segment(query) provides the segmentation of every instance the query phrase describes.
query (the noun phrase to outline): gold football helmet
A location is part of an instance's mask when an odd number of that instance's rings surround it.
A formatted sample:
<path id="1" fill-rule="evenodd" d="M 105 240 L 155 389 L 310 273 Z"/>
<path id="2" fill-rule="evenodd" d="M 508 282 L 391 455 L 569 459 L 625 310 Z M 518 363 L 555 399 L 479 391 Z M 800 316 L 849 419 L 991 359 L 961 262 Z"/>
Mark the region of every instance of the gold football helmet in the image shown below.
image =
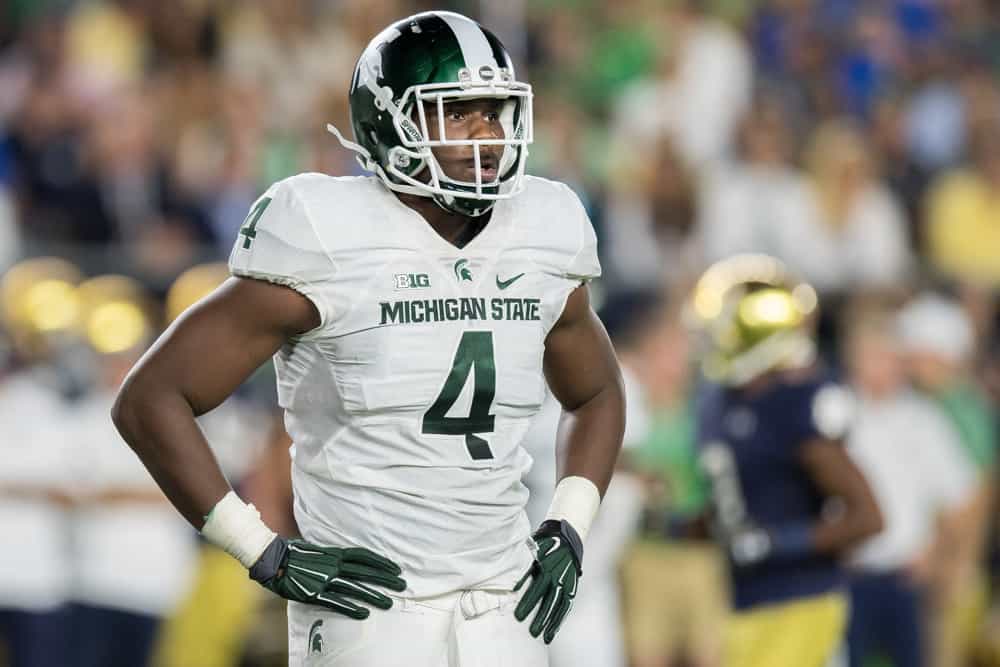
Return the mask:
<path id="1" fill-rule="evenodd" d="M 181 274 L 169 289 L 166 300 L 166 317 L 168 324 L 178 318 L 184 311 L 214 290 L 230 276 L 226 263 L 221 262 L 197 265 Z"/>
<path id="2" fill-rule="evenodd" d="M 82 273 L 71 262 L 55 257 L 39 257 L 23 261 L 10 268 L 0 280 L 0 319 L 10 338 L 14 349 L 25 359 L 37 359 L 45 357 L 64 342 L 74 337 L 81 313 L 80 302 L 77 287 L 82 279 Z"/>
<path id="3" fill-rule="evenodd" d="M 79 326 L 81 337 L 85 339 L 93 350 L 102 355 L 119 354 L 136 350 L 148 344 L 155 333 L 150 301 L 145 289 L 134 279 L 120 275 L 102 275 L 88 280 L 80 284 L 77 291 L 80 305 Z"/>
<path id="4" fill-rule="evenodd" d="M 810 285 L 793 277 L 779 260 L 763 254 L 741 254 L 720 261 L 710 267 L 697 282 L 686 308 L 686 319 L 701 336 L 700 357 L 704 374 L 711 380 L 734 386 L 742 385 L 771 370 L 804 366 L 812 362 L 816 354 L 812 331 L 812 319 L 818 305 L 817 293 Z"/>

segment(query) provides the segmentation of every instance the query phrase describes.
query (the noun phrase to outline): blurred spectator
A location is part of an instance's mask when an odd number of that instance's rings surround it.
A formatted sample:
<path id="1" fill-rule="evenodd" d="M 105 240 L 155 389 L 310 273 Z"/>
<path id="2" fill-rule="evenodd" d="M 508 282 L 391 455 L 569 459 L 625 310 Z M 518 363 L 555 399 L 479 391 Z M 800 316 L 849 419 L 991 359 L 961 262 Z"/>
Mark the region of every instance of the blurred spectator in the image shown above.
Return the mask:
<path id="1" fill-rule="evenodd" d="M 902 285 L 910 263 L 902 211 L 890 192 L 878 182 L 873 160 L 859 129 L 841 120 L 819 126 L 807 151 L 808 180 L 788 165 L 789 137 L 784 115 L 773 102 L 765 102 L 744 128 L 744 161 L 724 172 L 710 185 L 705 199 L 702 227 L 706 252 L 711 260 L 742 252 L 764 252 L 778 257 L 822 292 L 841 292 L 849 288 L 881 288 Z"/>
<path id="2" fill-rule="evenodd" d="M 919 253 L 924 251 L 923 223 L 924 196 L 931 174 L 927 169 L 920 165 L 910 152 L 906 137 L 907 132 L 904 100 L 896 96 L 888 96 L 881 99 L 874 108 L 870 131 L 872 147 L 885 184 L 900 203 L 904 211 L 910 247 Z"/>
<path id="3" fill-rule="evenodd" d="M 145 58 L 150 47 L 146 21 L 140 10 L 139 3 L 126 0 L 110 0 L 112 1 L 79 3 L 67 20 L 67 48 L 74 79 L 83 87 L 81 95 L 92 102 L 114 95 L 123 88 L 133 86 L 140 81 L 144 73 Z"/>
<path id="4" fill-rule="evenodd" d="M 46 381 L 43 366 L 27 366 L 12 375 L 0 368 L 0 450 L 3 460 L 0 470 L 0 566 L 0 645 L 6 645 L 10 667 L 49 667 L 72 664 L 70 641 L 71 622 L 67 604 L 73 576 L 74 562 L 67 541 L 67 509 L 72 482 L 69 445 L 60 428 L 67 416 L 66 406 L 50 382 Z"/>
<path id="5" fill-rule="evenodd" d="M 700 266 L 699 251 L 695 232 L 698 198 L 694 175 L 676 150 L 672 141 L 664 137 L 632 152 L 628 161 L 612 175 L 612 186 L 605 215 L 607 244 L 604 249 L 608 279 L 612 289 L 647 289 L 670 285 L 676 287 L 691 279 Z"/>
<path id="6" fill-rule="evenodd" d="M 899 331 L 909 373 L 915 385 L 936 401 L 953 422 L 961 437 L 961 443 L 966 454 L 977 470 L 985 475 L 991 471 L 996 460 L 997 436 L 993 411 L 988 397 L 969 374 L 975 351 L 975 338 L 972 325 L 959 303 L 941 296 L 926 293 L 918 296 L 905 307 L 899 315 Z"/>
<path id="7" fill-rule="evenodd" d="M 328 89 L 345 89 L 352 76 L 356 55 L 363 47 L 342 24 L 329 20 L 331 16 L 311 15 L 308 3 L 303 0 L 271 1 L 241 4 L 231 11 L 224 28 L 224 65 L 228 80 L 254 89 L 266 106 L 268 127 L 281 133 L 292 131 L 303 126 L 318 98 Z"/>
<path id="8" fill-rule="evenodd" d="M 994 119 L 973 129 L 970 145 L 973 159 L 970 167 L 946 172 L 936 181 L 928 202 L 927 234 L 929 258 L 934 268 L 948 277 L 990 288 L 1000 287 L 1000 186 L 1000 122 Z"/>
<path id="9" fill-rule="evenodd" d="M 575 94 L 593 113 L 605 114 L 629 83 L 648 74 L 655 64 L 662 33 L 651 15 L 664 11 L 642 0 L 623 0 L 615 3 L 594 3 L 590 8 L 592 13 L 587 19 L 589 38 L 581 41 L 581 31 L 566 33 L 565 37 L 575 42 L 584 49 L 581 53 L 570 47 L 568 56 L 575 57 L 573 76 L 575 80 Z M 577 13 L 560 8 L 560 13 Z"/>
<path id="10" fill-rule="evenodd" d="M 862 544 L 852 556 L 851 617 L 848 638 L 851 667 L 861 667 L 866 657 L 883 651 L 896 667 L 930 666 L 929 639 L 925 624 L 931 580 L 951 543 L 958 515 L 977 488 L 977 479 L 963 452 L 959 436 L 937 405 L 909 390 L 891 317 L 878 311 L 859 311 L 850 319 L 847 346 L 847 366 L 858 397 L 857 420 L 848 442 L 850 451 L 871 484 L 884 517 L 885 531 Z"/>
<path id="11" fill-rule="evenodd" d="M 742 37 L 721 21 L 704 13 L 701 3 L 678 2 L 669 4 L 661 23 L 663 45 L 658 56 L 657 68 L 649 76 L 631 83 L 616 101 L 613 136 L 627 152 L 665 137 L 670 139 L 684 160 L 696 167 L 712 164 L 726 156 L 730 149 L 740 119 L 749 106 L 753 72 L 749 53 Z"/>
<path id="12" fill-rule="evenodd" d="M 594 141 L 587 117 L 579 106 L 562 94 L 552 94 L 543 104 L 534 109 L 535 141 L 531 150 L 530 167 L 532 172 L 549 177 L 558 174 L 560 178 L 574 189 L 588 207 L 594 204 L 594 191 L 598 184 L 603 184 L 608 166 L 606 156 L 595 156 Z"/>
<path id="13" fill-rule="evenodd" d="M 641 304 L 633 304 L 637 319 L 627 346 L 622 347 L 621 362 L 632 368 L 645 390 L 645 403 L 650 415 L 649 432 L 632 454 L 634 468 L 642 476 L 647 490 L 644 515 L 639 539 L 631 547 L 622 568 L 630 656 L 635 667 L 665 667 L 676 664 L 706 667 L 721 666 L 722 652 L 720 628 L 726 623 L 728 602 L 723 565 L 719 550 L 706 536 L 698 537 L 696 524 L 708 508 L 709 486 L 697 462 L 692 394 L 692 374 L 689 336 L 674 316 Z"/>
<path id="14" fill-rule="evenodd" d="M 838 112 L 839 102 L 831 77 L 832 61 L 836 54 L 835 34 L 828 22 L 817 16 L 815 3 L 805 2 L 763 3 L 753 17 L 748 31 L 754 47 L 757 71 L 756 85 L 760 88 L 775 91 L 788 101 L 802 114 L 822 118 Z"/>
<path id="15" fill-rule="evenodd" d="M 948 563 L 942 563 L 935 577 L 934 666 L 939 667 L 956 667 L 966 664 L 987 604 L 986 575 L 982 567 L 986 540 L 990 529 L 989 516 L 993 493 L 997 442 L 996 415 L 984 392 L 973 380 L 969 372 L 974 342 L 972 326 L 959 303 L 925 293 L 908 304 L 899 315 L 900 336 L 910 375 L 916 386 L 941 407 L 957 431 L 964 453 L 977 472 L 978 482 L 965 510 L 958 515 L 956 531 L 946 553 Z"/>
<path id="16" fill-rule="evenodd" d="M 820 289 L 841 291 L 851 288 L 867 290 L 902 286 L 908 275 L 911 261 L 902 211 L 894 196 L 880 181 L 874 158 L 859 127 L 847 121 L 828 121 L 816 129 L 806 153 L 806 161 L 819 214 L 820 226 L 797 240 L 799 254 L 795 264 Z"/>
<path id="17" fill-rule="evenodd" d="M 814 229 L 819 226 L 805 176 L 791 165 L 795 140 L 787 113 L 776 98 L 763 97 L 758 99 L 741 127 L 739 154 L 734 162 L 720 167 L 706 177 L 699 210 L 699 231 L 706 261 L 710 262 L 743 252 L 761 252 L 779 257 L 798 269 L 801 249 L 792 244 L 807 233 L 795 233 L 800 229 Z"/>
<path id="18" fill-rule="evenodd" d="M 148 280 L 160 283 L 170 279 L 198 259 L 198 244 L 212 242 L 214 235 L 199 199 L 199 193 L 186 188 L 180 180 L 184 172 L 170 170 L 156 142 L 158 119 L 153 93 L 145 87 L 120 91 L 111 101 L 104 104 L 93 119 L 88 138 L 93 162 L 92 167 L 101 201 L 110 222 L 113 240 L 128 243 Z"/>
<path id="19" fill-rule="evenodd" d="M 844 109 L 858 117 L 867 117 L 875 100 L 890 85 L 902 63 L 903 51 L 899 33 L 886 7 L 873 3 L 859 3 L 853 6 L 854 12 L 850 22 L 843 25 L 845 32 L 836 64 L 836 74 Z"/>
<path id="20" fill-rule="evenodd" d="M 19 214 L 27 237 L 50 242 L 108 242 L 114 238 L 113 225 L 102 201 L 82 144 L 85 136 L 85 107 L 75 88 L 66 57 L 64 22 L 52 17 L 42 22 L 29 34 L 27 57 L 31 74 L 30 82 L 23 94 L 23 101 L 11 119 L 8 131 L 14 163 L 13 181 L 19 204 Z"/>
<path id="21" fill-rule="evenodd" d="M 905 115 L 905 137 L 908 151 L 913 161 L 923 169 L 933 171 L 952 166 L 960 157 L 966 141 L 966 104 L 944 50 L 944 45 L 938 45 L 927 50 L 923 55 L 923 79 L 916 90 L 909 95 Z"/>
<path id="22" fill-rule="evenodd" d="M 19 258 L 22 252 L 21 243 L 21 233 L 15 213 L 14 203 L 6 189 L 0 184 L 0 275 Z"/>

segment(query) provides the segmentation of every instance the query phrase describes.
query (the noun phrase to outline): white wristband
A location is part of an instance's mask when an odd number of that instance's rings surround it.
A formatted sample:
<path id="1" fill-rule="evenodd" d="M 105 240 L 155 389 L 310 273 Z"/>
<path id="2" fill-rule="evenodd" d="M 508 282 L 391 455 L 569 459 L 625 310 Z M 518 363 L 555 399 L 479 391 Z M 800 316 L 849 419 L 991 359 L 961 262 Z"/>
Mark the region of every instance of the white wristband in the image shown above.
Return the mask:
<path id="1" fill-rule="evenodd" d="M 266 548 L 276 538 L 276 533 L 269 529 L 260 518 L 260 514 L 252 504 L 246 504 L 231 490 L 211 510 L 201 531 L 204 537 L 237 559 L 248 569 L 256 563 Z"/>
<path id="2" fill-rule="evenodd" d="M 546 519 L 565 520 L 569 522 L 581 537 L 584 542 L 598 510 L 601 500 L 599 491 L 595 484 L 588 479 L 580 476 L 571 476 L 562 479 L 557 486 Z"/>

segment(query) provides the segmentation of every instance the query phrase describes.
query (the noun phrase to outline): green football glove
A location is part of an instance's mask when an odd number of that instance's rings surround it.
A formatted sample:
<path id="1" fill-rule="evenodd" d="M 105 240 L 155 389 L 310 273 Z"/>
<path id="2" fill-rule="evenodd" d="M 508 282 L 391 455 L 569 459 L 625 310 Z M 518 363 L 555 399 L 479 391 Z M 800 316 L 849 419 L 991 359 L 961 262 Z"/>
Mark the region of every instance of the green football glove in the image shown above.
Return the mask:
<path id="1" fill-rule="evenodd" d="M 539 607 L 529 628 L 532 637 L 537 637 L 544 632 L 543 639 L 546 644 L 551 643 L 570 609 L 577 591 L 577 581 L 582 575 L 582 542 L 576 530 L 566 521 L 545 520 L 531 538 L 535 551 L 535 562 L 514 588 L 517 592 L 530 577 L 532 581 L 525 591 L 514 612 L 515 618 L 523 622 L 537 606 Z"/>
<path id="2" fill-rule="evenodd" d="M 389 609 L 393 600 L 369 585 L 373 585 L 401 592 L 407 587 L 405 581 L 400 578 L 401 569 L 390 560 L 365 548 L 344 548 L 317 546 L 301 540 L 290 540 L 277 536 L 268 546 L 261 557 L 250 569 L 250 577 L 285 599 L 322 606 L 349 617 L 360 620 L 369 617 L 370 610 L 356 603 L 361 602 L 380 609 Z"/>

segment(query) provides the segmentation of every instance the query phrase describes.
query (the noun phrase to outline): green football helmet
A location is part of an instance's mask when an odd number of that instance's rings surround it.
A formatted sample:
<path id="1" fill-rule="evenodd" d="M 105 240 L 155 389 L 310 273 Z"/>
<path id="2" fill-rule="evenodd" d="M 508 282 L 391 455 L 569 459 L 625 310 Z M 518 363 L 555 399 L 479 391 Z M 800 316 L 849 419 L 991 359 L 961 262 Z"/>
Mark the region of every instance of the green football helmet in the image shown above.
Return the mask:
<path id="1" fill-rule="evenodd" d="M 351 120 L 355 142 L 348 141 L 333 125 L 327 125 L 345 147 L 356 152 L 362 167 L 375 173 L 390 190 L 431 197 L 445 210 L 474 217 L 485 213 L 499 200 L 513 197 L 522 191 L 527 149 L 532 140 L 532 92 L 529 84 L 517 81 L 509 55 L 497 37 L 471 19 L 452 12 L 431 11 L 397 21 L 378 34 L 363 51 L 356 66 L 349 94 Z M 444 130 L 444 105 L 452 101 L 492 97 L 503 101 L 500 119 L 505 135 L 498 139 L 448 139 Z M 475 163 L 476 181 L 459 181 L 446 175 L 431 150 L 440 146 L 471 146 Z M 502 147 L 495 181 L 483 182 L 480 166 L 482 146 Z M 437 104 L 438 138 L 431 140 L 424 104 Z"/>
<path id="2" fill-rule="evenodd" d="M 763 254 L 740 254 L 720 261 L 710 267 L 697 282 L 685 312 L 688 323 L 701 335 L 699 355 L 704 373 L 709 379 L 733 386 L 742 385 L 771 370 L 804 366 L 812 362 L 816 353 L 811 327 L 818 303 L 816 292 L 810 285 L 793 277 L 779 260 Z"/>

